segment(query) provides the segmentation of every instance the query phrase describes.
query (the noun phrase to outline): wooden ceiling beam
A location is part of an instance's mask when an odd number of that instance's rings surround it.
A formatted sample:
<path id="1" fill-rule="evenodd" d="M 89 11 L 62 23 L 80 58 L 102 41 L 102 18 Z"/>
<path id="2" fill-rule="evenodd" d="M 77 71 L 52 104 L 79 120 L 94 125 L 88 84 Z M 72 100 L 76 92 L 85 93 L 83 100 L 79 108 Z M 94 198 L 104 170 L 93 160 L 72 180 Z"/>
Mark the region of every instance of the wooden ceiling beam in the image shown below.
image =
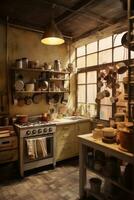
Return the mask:
<path id="1" fill-rule="evenodd" d="M 78 3 L 74 6 L 71 8 L 68 7 L 62 4 L 56 3 L 56 1 L 53 1 L 53 3 L 47 0 L 39 0 L 41 1 L 48 4 L 55 4 L 57 6 L 62 8 L 66 10 L 65 13 L 60 16 L 56 19 L 55 20 L 57 24 L 61 23 L 66 20 L 69 19 L 75 15 L 73 14 L 80 14 L 84 16 L 89 18 L 91 21 L 91 19 L 99 22 L 105 24 L 110 25 L 114 24 L 111 22 L 110 23 L 106 17 L 103 17 L 97 14 L 90 10 L 89 15 L 88 13 L 84 11 L 84 9 L 91 5 L 91 4 L 95 2 L 95 0 L 84 0 Z"/>
<path id="2" fill-rule="evenodd" d="M 98 32 L 98 35 L 102 33 L 100 32 L 108 28 L 109 27 L 109 29 L 111 29 L 114 34 L 115 32 L 116 31 L 117 33 L 117 29 L 119 33 L 119 30 L 123 30 L 124 32 L 125 23 L 127 26 L 127 19 L 124 17 L 119 18 L 121 19 L 116 20 L 116 22 L 111 26 L 110 27 L 108 26 L 104 24 L 100 25 L 100 26 L 88 31 L 87 31 L 79 36 L 78 37 L 74 37 L 73 43 L 74 42 L 75 42 L 83 38 L 85 38 L 93 35 L 97 35 Z M 115 29 L 114 31 L 114 27 L 116 27 L 116 30 Z M 123 23 L 124 27 L 122 25 Z"/>

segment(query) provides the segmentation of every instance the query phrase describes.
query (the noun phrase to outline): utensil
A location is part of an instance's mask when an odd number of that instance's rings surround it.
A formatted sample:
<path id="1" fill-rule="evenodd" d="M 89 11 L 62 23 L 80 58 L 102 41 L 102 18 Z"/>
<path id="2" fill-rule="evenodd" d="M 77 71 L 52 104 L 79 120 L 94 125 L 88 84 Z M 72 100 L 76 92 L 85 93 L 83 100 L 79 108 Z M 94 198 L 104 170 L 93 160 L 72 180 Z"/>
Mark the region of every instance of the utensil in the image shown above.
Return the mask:
<path id="1" fill-rule="evenodd" d="M 17 117 L 16 121 L 19 123 L 27 123 L 28 121 L 28 115 L 16 115 L 16 119 Z"/>
<path id="2" fill-rule="evenodd" d="M 21 80 L 17 80 L 15 83 L 15 90 L 18 91 L 23 91 L 24 89 L 24 82 Z"/>
<path id="3" fill-rule="evenodd" d="M 41 90 L 46 91 L 48 88 L 48 82 L 46 81 L 42 81 L 41 88 Z"/>
<path id="4" fill-rule="evenodd" d="M 121 41 L 122 45 L 126 48 L 128 48 L 128 32 L 126 32 L 122 37 Z M 134 51 L 134 46 L 130 46 L 130 50 Z"/>
<path id="5" fill-rule="evenodd" d="M 38 104 L 41 100 L 41 95 L 39 94 L 35 94 L 32 99 L 34 104 Z"/>
<path id="6" fill-rule="evenodd" d="M 30 92 L 34 91 L 35 87 L 34 88 L 34 83 L 29 83 L 25 84 L 25 90 Z"/>
<path id="7" fill-rule="evenodd" d="M 25 97 L 25 104 L 27 105 L 31 105 L 32 103 L 32 98 L 30 97 Z"/>
<path id="8" fill-rule="evenodd" d="M 116 64 L 117 73 L 120 74 L 122 74 L 126 72 L 127 71 L 127 67 L 125 63 L 123 62 L 119 62 L 121 63 Z"/>
<path id="9" fill-rule="evenodd" d="M 21 96 L 18 100 L 18 106 L 22 106 L 20 107 L 24 106 L 25 102 L 24 98 L 22 97 Z"/>

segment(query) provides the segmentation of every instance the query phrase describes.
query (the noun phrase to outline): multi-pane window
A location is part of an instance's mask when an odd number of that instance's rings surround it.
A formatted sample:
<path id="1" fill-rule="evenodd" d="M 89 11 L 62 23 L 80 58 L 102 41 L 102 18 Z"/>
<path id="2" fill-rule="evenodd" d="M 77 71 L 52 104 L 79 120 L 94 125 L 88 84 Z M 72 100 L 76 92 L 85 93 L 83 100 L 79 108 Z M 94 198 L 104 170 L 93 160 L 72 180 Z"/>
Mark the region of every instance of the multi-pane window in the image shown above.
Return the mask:
<path id="1" fill-rule="evenodd" d="M 90 117 L 94 117 L 96 114 L 96 103 L 95 101 L 97 93 L 97 71 L 89 71 L 91 72 L 78 73 L 78 83 L 77 87 L 78 91 L 77 96 L 77 106 L 80 112 L 86 112 L 90 113 Z"/>
<path id="2" fill-rule="evenodd" d="M 101 69 L 106 68 L 104 67 L 108 68 L 108 64 L 112 66 L 117 62 L 123 61 L 128 59 L 128 49 L 127 49 L 122 46 L 121 39 L 125 32 L 122 33 L 113 35 L 102 39 L 83 46 L 78 48 L 77 49 L 76 60 L 76 64 L 78 72 L 77 87 L 78 85 L 77 102 L 77 106 L 79 107 L 83 106 L 86 112 L 90 113 L 90 116 L 94 116 L 96 113 L 100 113 L 99 119 L 108 120 L 111 118 L 114 113 L 112 113 L 112 108 L 113 104 L 111 103 L 110 98 L 111 96 L 112 98 L 113 93 L 112 89 L 108 88 L 105 81 L 103 83 L 103 87 L 101 87 L 99 91 L 103 91 L 105 89 L 109 91 L 110 92 L 110 97 L 108 97 L 103 98 L 100 102 L 99 106 L 98 107 L 98 112 L 96 112 L 96 100 L 97 92 L 99 88 L 97 88 L 97 75 Z M 117 89 L 118 93 L 120 100 L 123 99 L 124 89 L 123 81 L 123 77 L 127 75 L 125 73 L 121 75 L 118 75 L 117 79 L 120 86 L 120 87 L 121 88 Z M 122 108 L 117 102 L 117 111 L 122 109 Z M 131 52 L 132 55 L 131 58 L 134 58 L 134 52 Z M 120 94 L 120 90 L 122 94 Z"/>

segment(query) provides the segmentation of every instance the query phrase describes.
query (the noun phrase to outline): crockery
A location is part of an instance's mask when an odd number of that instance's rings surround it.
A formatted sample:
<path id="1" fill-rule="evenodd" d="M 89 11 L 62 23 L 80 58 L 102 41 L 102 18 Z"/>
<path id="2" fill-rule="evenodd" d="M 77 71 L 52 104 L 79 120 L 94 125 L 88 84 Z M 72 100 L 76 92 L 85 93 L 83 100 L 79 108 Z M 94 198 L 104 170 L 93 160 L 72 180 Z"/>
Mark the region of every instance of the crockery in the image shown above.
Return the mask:
<path id="1" fill-rule="evenodd" d="M 125 63 L 123 62 L 119 62 L 121 63 L 116 64 L 117 73 L 120 74 L 122 74 L 126 72 L 127 71 L 127 67 Z"/>

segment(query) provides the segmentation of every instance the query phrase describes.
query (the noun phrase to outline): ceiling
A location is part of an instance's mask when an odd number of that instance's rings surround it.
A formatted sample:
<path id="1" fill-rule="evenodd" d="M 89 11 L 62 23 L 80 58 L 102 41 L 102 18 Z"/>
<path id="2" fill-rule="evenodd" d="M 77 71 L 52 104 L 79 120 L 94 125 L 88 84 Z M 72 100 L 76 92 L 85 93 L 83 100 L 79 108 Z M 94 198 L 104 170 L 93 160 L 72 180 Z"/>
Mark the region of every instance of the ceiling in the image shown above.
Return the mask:
<path id="1" fill-rule="evenodd" d="M 52 9 L 54 12 L 54 17 L 57 24 L 64 36 L 72 37 L 73 41 L 76 41 L 87 36 L 95 34 L 95 33 L 111 27 L 111 30 L 115 32 L 122 29 L 127 20 L 127 11 L 123 9 L 122 1 L 126 0 L 33 0 L 27 1 L 29 0 L 1 0 L 0 9 L 0 19 L 5 20 L 7 15 L 9 18 L 9 23 L 24 26 L 29 28 L 44 31 L 51 18 Z M 54 7 L 54 9 L 51 8 Z"/>

